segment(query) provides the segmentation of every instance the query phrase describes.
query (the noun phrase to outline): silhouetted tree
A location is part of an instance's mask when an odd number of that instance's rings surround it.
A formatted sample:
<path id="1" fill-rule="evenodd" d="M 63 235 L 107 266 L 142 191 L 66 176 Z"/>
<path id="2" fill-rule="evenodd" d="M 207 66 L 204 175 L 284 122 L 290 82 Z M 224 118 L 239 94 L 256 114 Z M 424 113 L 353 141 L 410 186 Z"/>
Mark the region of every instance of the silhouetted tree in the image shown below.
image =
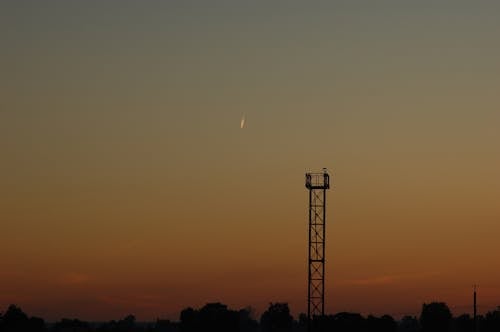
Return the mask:
<path id="1" fill-rule="evenodd" d="M 388 315 L 384 315 L 381 317 L 376 317 L 369 315 L 365 322 L 366 329 L 369 331 L 378 332 L 396 332 L 397 330 L 397 325 L 395 321 L 392 317 Z"/>
<path id="2" fill-rule="evenodd" d="M 500 308 L 496 309 L 498 310 L 491 311 L 486 314 L 482 323 L 482 327 L 481 332 L 488 332 L 493 331 L 497 332 L 500 331 Z"/>
<path id="3" fill-rule="evenodd" d="M 182 310 L 180 314 L 180 331 L 183 332 L 196 332 L 198 328 L 198 313 L 193 308 L 189 307 L 187 308 Z"/>
<path id="4" fill-rule="evenodd" d="M 62 320 L 53 325 L 52 331 L 55 332 L 85 332 L 92 331 L 88 323 L 81 321 L 77 319 L 62 319 Z"/>
<path id="5" fill-rule="evenodd" d="M 3 316 L 2 332 L 6 332 L 29 331 L 29 318 L 18 306 L 11 304 Z"/>
<path id="6" fill-rule="evenodd" d="M 134 331 L 136 327 L 135 322 L 136 320 L 134 315 L 129 314 L 124 318 L 123 319 L 118 321 L 117 324 L 116 328 L 116 332 L 132 332 Z"/>
<path id="7" fill-rule="evenodd" d="M 360 314 L 356 313 L 341 312 L 333 316 L 333 328 L 332 330 L 340 332 L 360 332 L 364 331 L 365 327 L 365 322 L 364 318 Z"/>
<path id="8" fill-rule="evenodd" d="M 165 320 L 157 319 L 157 320 L 154 327 L 152 331 L 155 332 L 172 332 L 177 331 L 177 324 L 172 322 L 169 320 Z"/>
<path id="9" fill-rule="evenodd" d="M 401 319 L 398 330 L 401 332 L 418 332 L 420 329 L 420 325 L 418 319 L 415 317 L 409 316 L 405 316 Z"/>
<path id="10" fill-rule="evenodd" d="M 136 326 L 135 321 L 135 317 L 132 315 L 127 315 L 126 317 L 118 321 L 113 320 L 107 323 L 100 325 L 97 329 L 98 332 L 133 332 L 141 330 Z"/>
<path id="11" fill-rule="evenodd" d="M 43 319 L 36 317 L 31 317 L 31 318 L 18 307 L 15 305 L 10 305 L 5 313 L 3 314 L 0 325 L 0 331 L 5 332 L 29 331 L 32 332 L 42 332 L 47 330 Z"/>
<path id="12" fill-rule="evenodd" d="M 456 332 L 474 332 L 474 322 L 472 318 L 467 314 L 463 314 L 453 320 L 453 325 L 454 329 L 452 329 Z"/>
<path id="13" fill-rule="evenodd" d="M 47 331 L 46 324 L 45 326 L 45 321 L 41 318 L 32 316 L 32 317 L 29 318 L 29 330 L 30 332 Z"/>
<path id="14" fill-rule="evenodd" d="M 247 308 L 239 310 L 238 315 L 239 313 L 239 331 L 242 332 L 251 332 L 256 331 L 259 329 L 259 325 L 257 321 L 256 320 L 252 318 L 253 314 L 253 309 L 249 307 L 247 307 Z"/>
<path id="15" fill-rule="evenodd" d="M 323 332 L 335 330 L 336 326 L 335 316 L 329 315 L 326 315 L 322 316 L 314 316 L 312 319 L 311 324 L 312 331 Z M 308 330 L 308 326 L 307 315 L 305 318 L 305 331 L 307 331 Z"/>
<path id="16" fill-rule="evenodd" d="M 222 332 L 229 331 L 238 331 L 240 327 L 240 313 L 232 310 L 228 310 L 226 305 L 219 303 L 208 303 L 198 311 L 191 308 L 184 309 L 181 313 L 181 319 L 180 328 L 182 332 L 189 332 L 218 331 Z"/>
<path id="17" fill-rule="evenodd" d="M 447 305 L 443 302 L 433 302 L 429 304 L 423 304 L 420 318 L 420 322 L 422 327 L 422 332 L 443 332 L 450 331 L 450 325 L 452 317 L 451 313 Z"/>
<path id="18" fill-rule="evenodd" d="M 307 314 L 305 313 L 300 313 L 298 319 L 297 326 L 297 330 L 300 331 L 307 331 L 308 323 Z"/>
<path id="19" fill-rule="evenodd" d="M 261 319 L 261 328 L 263 332 L 277 332 L 292 331 L 292 326 L 293 319 L 290 313 L 290 311 L 287 303 L 270 303 L 269 308 L 262 314 Z"/>
<path id="20" fill-rule="evenodd" d="M 238 331 L 239 327 L 239 313 L 235 311 L 228 310 L 226 305 L 219 303 L 209 303 L 200 309 L 199 314 L 200 331 L 208 331 L 206 332 L 217 331 L 223 332 L 230 331 Z"/>

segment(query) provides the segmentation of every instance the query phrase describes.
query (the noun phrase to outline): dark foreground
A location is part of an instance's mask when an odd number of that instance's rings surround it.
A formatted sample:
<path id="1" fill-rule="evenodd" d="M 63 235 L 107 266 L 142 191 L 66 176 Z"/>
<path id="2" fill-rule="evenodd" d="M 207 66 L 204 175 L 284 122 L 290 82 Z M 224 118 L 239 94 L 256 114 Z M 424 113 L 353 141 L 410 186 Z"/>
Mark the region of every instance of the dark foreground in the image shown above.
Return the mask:
<path id="1" fill-rule="evenodd" d="M 294 320 L 286 303 L 271 303 L 269 307 L 261 316 L 259 320 L 254 317 L 250 309 L 232 310 L 225 305 L 218 303 L 210 303 L 199 309 L 187 308 L 181 311 L 179 323 L 159 319 L 155 322 L 147 323 L 140 323 L 136 321 L 134 316 L 130 315 L 121 320 L 102 323 L 93 323 L 81 321 L 77 319 L 64 319 L 55 323 L 47 323 L 41 318 L 29 316 L 18 307 L 14 305 L 9 306 L 6 311 L 0 314 L 0 332 L 85 332 L 89 331 L 104 332 L 175 332 L 268 332 L 272 331 L 287 332 L 306 332 L 308 328 L 308 321 L 305 315 L 301 314 L 298 320 Z M 476 320 L 468 315 L 453 317 L 446 303 L 436 302 L 423 305 L 420 317 L 405 316 L 398 322 L 388 315 L 379 317 L 371 316 L 364 317 L 360 314 L 344 312 L 315 318 L 311 323 L 310 331 L 362 332 L 500 332 L 500 309 L 489 312 L 484 316 L 478 316 Z"/>

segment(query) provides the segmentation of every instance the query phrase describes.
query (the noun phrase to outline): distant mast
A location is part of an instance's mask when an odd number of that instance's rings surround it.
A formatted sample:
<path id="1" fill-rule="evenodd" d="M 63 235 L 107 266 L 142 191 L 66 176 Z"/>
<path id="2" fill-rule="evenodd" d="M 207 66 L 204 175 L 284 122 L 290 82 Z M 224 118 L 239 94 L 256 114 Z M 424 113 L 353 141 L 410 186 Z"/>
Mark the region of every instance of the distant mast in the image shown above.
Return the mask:
<path id="1" fill-rule="evenodd" d="M 476 289 L 477 291 L 477 285 L 474 285 L 473 290 L 473 325 L 474 323 L 473 330 L 475 332 L 477 332 L 477 294 Z"/>

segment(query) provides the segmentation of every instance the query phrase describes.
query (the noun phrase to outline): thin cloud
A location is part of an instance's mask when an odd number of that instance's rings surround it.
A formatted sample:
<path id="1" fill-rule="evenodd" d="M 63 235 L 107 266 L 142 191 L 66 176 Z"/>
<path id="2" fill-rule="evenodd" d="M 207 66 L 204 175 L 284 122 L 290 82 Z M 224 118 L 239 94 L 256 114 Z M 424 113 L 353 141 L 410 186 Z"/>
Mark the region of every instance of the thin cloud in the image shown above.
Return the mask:
<path id="1" fill-rule="evenodd" d="M 91 281 L 92 279 L 90 275 L 82 273 L 76 273 L 74 272 L 63 275 L 61 282 L 64 284 L 69 285 L 76 285 L 85 284 Z"/>
<path id="2" fill-rule="evenodd" d="M 371 278 L 361 279 L 346 280 L 344 284 L 351 285 L 363 286 L 376 285 L 381 285 L 392 284 L 401 279 L 401 276 L 395 275 L 388 275 L 384 276 L 379 276 Z"/>
<path id="3" fill-rule="evenodd" d="M 382 285 L 386 285 L 393 284 L 404 281 L 413 280 L 418 280 L 436 276 L 441 274 L 438 272 L 429 272 L 427 273 L 423 273 L 400 275 L 386 275 L 376 276 L 368 278 L 343 280 L 345 281 L 341 282 L 346 285 L 363 286 Z"/>
<path id="4" fill-rule="evenodd" d="M 120 296 L 109 296 L 106 295 L 102 296 L 98 296 L 97 299 L 100 302 L 106 305 L 124 307 L 133 307 L 152 308 L 156 308 L 161 307 L 162 303 L 162 298 L 158 296 L 154 295 L 132 295 L 128 297 Z"/>

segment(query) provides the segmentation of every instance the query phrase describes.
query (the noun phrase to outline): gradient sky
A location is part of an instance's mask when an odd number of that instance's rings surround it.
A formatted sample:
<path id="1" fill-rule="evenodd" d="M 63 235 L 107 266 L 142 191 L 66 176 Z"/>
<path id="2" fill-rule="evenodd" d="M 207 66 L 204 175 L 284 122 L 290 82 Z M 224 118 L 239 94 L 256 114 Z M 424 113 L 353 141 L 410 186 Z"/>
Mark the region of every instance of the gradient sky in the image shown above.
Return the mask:
<path id="1" fill-rule="evenodd" d="M 259 315 L 271 301 L 288 301 L 294 315 L 306 311 L 307 279 L 307 191 L 304 185 L 304 171 L 329 168 L 334 185 L 328 195 L 327 224 L 327 312 L 349 311 L 391 315 L 418 314 L 423 302 L 445 300 L 456 314 L 471 311 L 472 284 L 478 284 L 481 313 L 500 304 L 500 268 L 498 264 L 500 225 L 500 42 L 500 3 L 495 1 L 187 1 L 17 1 L 0 3 L 0 249 L 2 253 L 0 275 L 0 308 L 15 302 L 30 314 L 47 318 L 118 319 L 131 312 L 145 321 L 159 317 L 177 319 L 181 308 L 219 301 L 237 309 L 250 304 Z M 241 116 L 246 115 L 246 128 L 240 129 Z"/>

